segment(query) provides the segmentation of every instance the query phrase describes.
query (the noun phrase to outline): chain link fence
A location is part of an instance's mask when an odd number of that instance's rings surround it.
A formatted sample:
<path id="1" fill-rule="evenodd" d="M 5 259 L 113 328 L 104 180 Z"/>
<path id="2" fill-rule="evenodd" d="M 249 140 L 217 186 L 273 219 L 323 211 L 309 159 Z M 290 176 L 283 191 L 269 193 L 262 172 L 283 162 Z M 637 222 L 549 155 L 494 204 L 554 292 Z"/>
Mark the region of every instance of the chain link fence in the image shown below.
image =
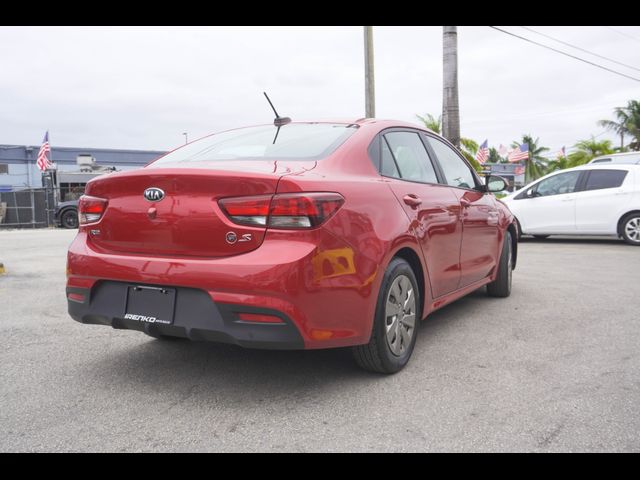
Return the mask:
<path id="1" fill-rule="evenodd" d="M 45 188 L 36 188 L 5 192 L 0 192 L 0 229 L 25 228 L 44 228 L 55 225 L 55 189 Z"/>

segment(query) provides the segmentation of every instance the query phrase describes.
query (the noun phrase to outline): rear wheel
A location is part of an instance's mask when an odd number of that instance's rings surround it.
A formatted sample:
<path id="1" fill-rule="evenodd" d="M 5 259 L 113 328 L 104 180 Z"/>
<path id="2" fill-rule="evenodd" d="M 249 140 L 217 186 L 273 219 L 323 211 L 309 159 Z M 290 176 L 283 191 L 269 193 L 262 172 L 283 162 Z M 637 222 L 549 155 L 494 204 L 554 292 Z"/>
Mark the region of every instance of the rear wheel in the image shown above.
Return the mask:
<path id="1" fill-rule="evenodd" d="M 407 364 L 413 351 L 417 335 L 417 329 L 421 314 L 420 293 L 418 289 L 415 275 L 410 265 L 404 259 L 394 257 L 384 275 L 378 298 L 371 337 L 368 344 L 354 347 L 353 352 L 354 357 L 359 366 L 370 371 L 389 374 L 398 372 Z"/>
<path id="2" fill-rule="evenodd" d="M 629 244 L 637 246 L 640 246 L 640 214 L 636 213 L 635 214 L 631 214 L 624 218 L 622 222 L 622 228 L 621 230 L 622 238 Z"/>
<path id="3" fill-rule="evenodd" d="M 61 217 L 61 224 L 64 228 L 71 229 L 78 228 L 78 215 L 76 210 L 71 209 L 64 211 Z"/>
<path id="4" fill-rule="evenodd" d="M 507 297 L 511 294 L 512 277 L 513 263 L 511 234 L 507 231 L 505 234 L 502 251 L 498 267 L 498 273 L 495 280 L 487 285 L 487 292 L 489 296 L 500 297 Z"/>

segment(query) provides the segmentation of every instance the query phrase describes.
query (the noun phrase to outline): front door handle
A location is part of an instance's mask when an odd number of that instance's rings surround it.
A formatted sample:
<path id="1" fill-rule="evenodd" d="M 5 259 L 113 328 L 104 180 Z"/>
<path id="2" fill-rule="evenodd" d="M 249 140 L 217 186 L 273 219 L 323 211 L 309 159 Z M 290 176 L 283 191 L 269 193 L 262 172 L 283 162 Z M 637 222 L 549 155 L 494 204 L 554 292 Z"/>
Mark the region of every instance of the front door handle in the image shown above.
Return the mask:
<path id="1" fill-rule="evenodd" d="M 460 201 L 461 206 L 464 207 L 469 207 L 471 204 L 471 202 L 463 198 L 461 198 Z"/>
<path id="2" fill-rule="evenodd" d="M 421 199 L 417 196 L 413 194 L 408 194 L 403 197 L 403 199 L 404 203 L 410 206 L 415 209 L 416 208 L 422 203 Z"/>

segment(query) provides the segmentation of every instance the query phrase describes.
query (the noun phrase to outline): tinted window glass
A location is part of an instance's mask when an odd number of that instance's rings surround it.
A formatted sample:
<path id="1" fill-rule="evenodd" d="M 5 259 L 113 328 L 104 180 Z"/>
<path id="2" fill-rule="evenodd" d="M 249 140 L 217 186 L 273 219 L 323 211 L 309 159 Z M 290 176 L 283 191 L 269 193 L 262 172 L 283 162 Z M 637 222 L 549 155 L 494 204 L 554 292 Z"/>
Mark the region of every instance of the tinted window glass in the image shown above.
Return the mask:
<path id="1" fill-rule="evenodd" d="M 170 153 L 155 162 L 150 166 L 164 166 L 169 163 L 179 163 L 205 161 L 218 161 L 244 159 L 250 160 L 273 159 L 317 160 L 330 154 L 351 135 L 356 131 L 357 127 L 344 124 L 314 123 L 287 124 L 281 128 L 275 140 L 277 128 L 273 125 L 244 128 L 215 134 L 193 142 Z"/>
<path id="2" fill-rule="evenodd" d="M 441 141 L 429 136 L 428 141 L 434 150 L 443 171 L 447 184 L 451 186 L 471 189 L 476 187 L 475 178 L 466 162 L 450 147 Z"/>
<path id="3" fill-rule="evenodd" d="M 387 141 L 397 165 L 401 178 L 414 181 L 437 183 L 437 177 L 433 166 L 425 148 L 417 133 L 409 132 L 391 132 L 384 135 Z"/>
<path id="4" fill-rule="evenodd" d="M 381 174 L 387 176 L 399 178 L 400 176 L 394 159 L 392 155 L 388 145 L 385 139 L 381 137 Z"/>
<path id="5" fill-rule="evenodd" d="M 585 190 L 593 190 L 611 188 L 620 187 L 626 177 L 627 171 L 623 170 L 592 170 L 589 174 L 585 187 Z"/>
<path id="6" fill-rule="evenodd" d="M 581 172 L 579 171 L 573 171 L 575 172 L 570 172 L 559 174 L 541 181 L 535 188 L 536 196 L 548 196 L 574 192 L 576 184 Z"/>

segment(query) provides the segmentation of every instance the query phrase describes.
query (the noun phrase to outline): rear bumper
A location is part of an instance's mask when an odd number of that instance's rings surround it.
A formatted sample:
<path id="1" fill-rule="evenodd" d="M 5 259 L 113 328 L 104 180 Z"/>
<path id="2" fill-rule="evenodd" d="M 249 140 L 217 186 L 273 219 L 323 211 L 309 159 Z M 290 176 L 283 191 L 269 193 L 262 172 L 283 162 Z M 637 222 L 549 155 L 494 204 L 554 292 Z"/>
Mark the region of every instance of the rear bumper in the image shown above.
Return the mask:
<path id="1" fill-rule="evenodd" d="M 189 288 L 176 288 L 173 323 L 169 325 L 125 318 L 126 301 L 128 287 L 136 285 L 123 282 L 104 281 L 96 283 L 92 289 L 67 287 L 68 311 L 72 318 L 80 323 L 108 325 L 118 329 L 129 329 L 142 331 L 154 336 L 161 335 L 180 337 L 196 340 L 236 344 L 243 347 L 273 349 L 304 349 L 304 342 L 298 330 L 288 316 L 276 310 L 241 305 L 227 304 L 217 305 L 205 291 Z M 240 318 L 241 313 L 267 315 L 278 323 L 251 322 Z"/>
<path id="2" fill-rule="evenodd" d="M 131 255 L 100 251 L 87 237 L 87 233 L 81 229 L 69 248 L 67 267 L 67 295 L 70 315 L 79 322 L 146 331 L 151 334 L 172 335 L 194 339 L 233 343 L 246 347 L 285 349 L 302 348 L 309 349 L 341 347 L 368 343 L 381 275 L 379 265 L 330 233 L 321 228 L 299 234 L 293 240 L 290 233 L 267 232 L 262 245 L 254 251 L 230 257 L 220 258 L 177 257 L 173 258 L 145 255 Z M 172 326 L 124 319 L 127 285 L 143 285 L 176 288 L 176 312 Z M 284 324 L 256 324 L 240 321 L 239 313 L 256 313 L 277 316 Z"/>

